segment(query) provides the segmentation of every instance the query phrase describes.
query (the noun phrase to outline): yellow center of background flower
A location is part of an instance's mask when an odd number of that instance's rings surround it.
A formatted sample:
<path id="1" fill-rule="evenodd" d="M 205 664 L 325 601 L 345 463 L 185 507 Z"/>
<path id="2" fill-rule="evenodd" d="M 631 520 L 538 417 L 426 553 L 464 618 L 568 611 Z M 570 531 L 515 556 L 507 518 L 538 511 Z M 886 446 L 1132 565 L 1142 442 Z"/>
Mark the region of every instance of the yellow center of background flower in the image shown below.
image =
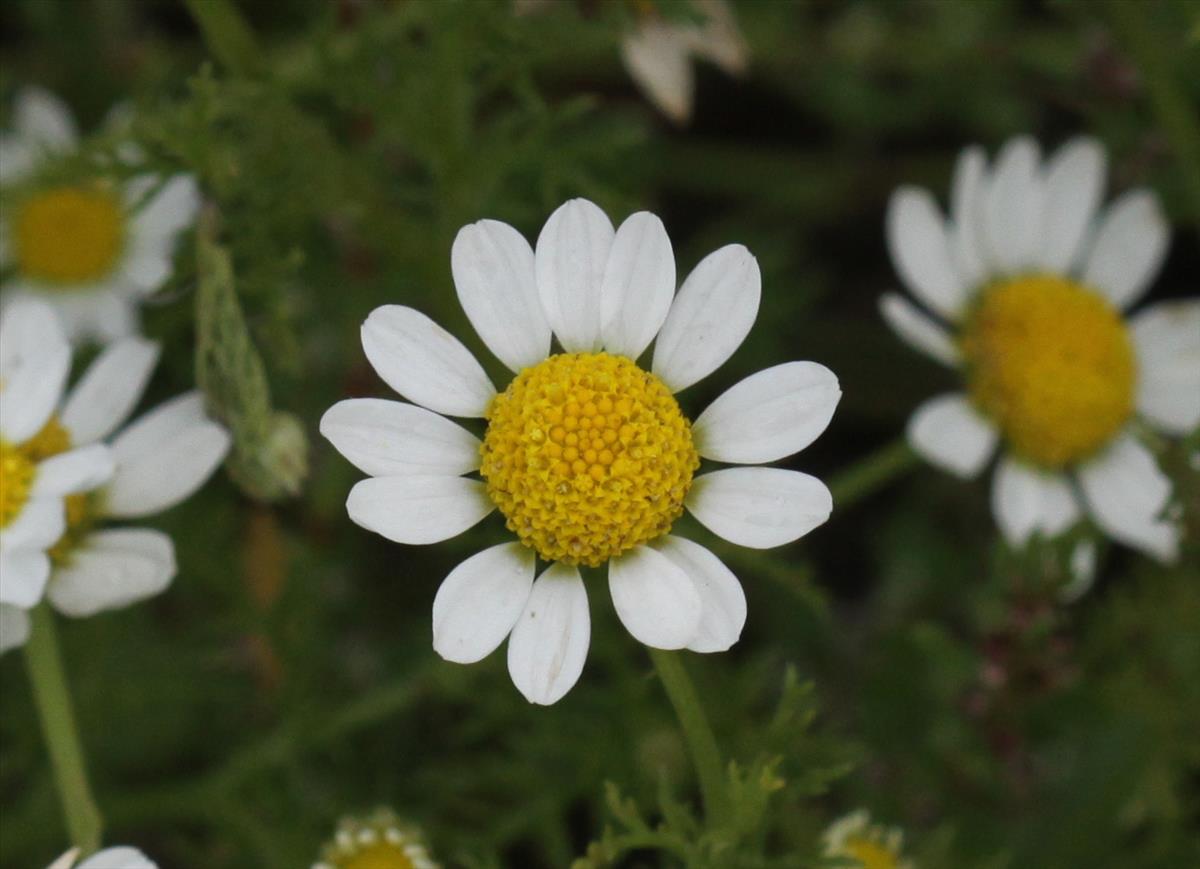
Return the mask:
<path id="1" fill-rule="evenodd" d="M 979 409 L 997 423 L 1015 453 L 1038 466 L 1054 469 L 1082 460 L 1105 445 L 1129 419 L 1133 409 L 1136 364 L 1131 339 L 1119 313 L 1101 295 L 1064 278 L 1047 275 L 1022 278 L 987 288 L 966 324 L 961 340 L 972 398 Z"/>
<path id="2" fill-rule="evenodd" d="M 112 270 L 122 247 L 124 232 L 124 212 L 115 194 L 105 187 L 96 185 L 87 187 L 60 187 L 38 192 L 20 205 L 16 217 L 14 234 L 16 257 L 20 271 L 25 276 L 50 283 L 69 284 L 85 283 L 101 279 Z"/>
<path id="3" fill-rule="evenodd" d="M 491 498 L 506 517 L 508 528 L 545 560 L 596 566 L 638 545 L 666 534 L 680 514 L 699 459 L 693 444 L 690 424 L 663 382 L 624 357 L 602 353 L 558 354 L 522 371 L 488 409 L 488 428 L 483 442 L 481 472 Z"/>
<path id="4" fill-rule="evenodd" d="M 365 846 L 352 855 L 342 858 L 337 865 L 341 869 L 415 869 L 412 861 L 404 852 L 401 847 L 382 840 L 372 845 Z"/>
<path id="5" fill-rule="evenodd" d="M 846 855 L 859 861 L 863 869 L 898 869 L 898 857 L 887 847 L 879 843 L 866 839 L 851 838 L 843 845 Z"/>
<path id="6" fill-rule="evenodd" d="M 6 441 L 0 440 L 0 528 L 8 526 L 20 513 L 28 499 L 36 471 L 36 466 L 21 449 L 10 444 Z"/>

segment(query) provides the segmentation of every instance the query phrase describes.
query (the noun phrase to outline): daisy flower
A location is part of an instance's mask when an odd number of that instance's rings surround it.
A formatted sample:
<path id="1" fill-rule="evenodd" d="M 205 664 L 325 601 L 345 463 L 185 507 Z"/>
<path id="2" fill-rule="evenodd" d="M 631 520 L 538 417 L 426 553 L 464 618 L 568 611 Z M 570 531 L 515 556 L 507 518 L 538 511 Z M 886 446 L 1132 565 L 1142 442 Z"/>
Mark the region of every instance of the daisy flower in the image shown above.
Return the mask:
<path id="1" fill-rule="evenodd" d="M 675 260 L 662 221 L 647 212 L 634 213 L 616 230 L 598 206 L 578 198 L 558 208 L 543 227 L 534 251 L 516 229 L 487 219 L 463 228 L 452 245 L 451 266 L 459 300 L 485 345 L 516 375 L 499 394 L 472 354 L 449 333 L 414 308 L 391 305 L 374 310 L 361 328 L 365 355 L 385 382 L 413 404 L 363 398 L 339 402 L 321 420 L 321 433 L 369 478 L 354 486 L 346 503 L 351 520 L 398 543 L 428 544 L 454 537 L 498 508 L 518 540 L 487 549 L 461 563 L 441 585 L 433 605 L 433 646 L 447 661 L 479 661 L 508 638 L 508 667 L 515 686 L 533 703 L 552 704 L 569 690 L 581 673 L 590 638 L 588 599 L 579 568 L 607 566 L 609 588 L 618 616 L 635 639 L 655 648 L 718 652 L 736 642 L 747 614 L 744 593 L 731 571 L 707 548 L 668 532 L 686 507 L 707 528 L 735 544 L 761 549 L 790 543 L 824 522 L 831 511 L 831 494 L 817 478 L 787 469 L 735 467 L 694 476 L 702 458 L 741 465 L 774 461 L 802 450 L 826 428 L 841 394 L 836 378 L 826 367 L 794 361 L 762 371 L 731 387 L 690 424 L 674 395 L 712 373 L 738 348 L 756 318 L 762 285 L 757 262 L 745 247 L 731 244 L 705 257 L 676 292 Z M 486 419 L 483 440 L 446 416 Z M 635 361 L 655 342 L 648 371 Z M 548 565 L 535 582 L 537 560 Z M 551 352 L 552 334 L 564 352 Z"/>
<path id="2" fill-rule="evenodd" d="M 14 130 L 0 137 L 0 187 L 4 195 L 4 207 L 0 214 L 0 267 L 9 273 L 0 289 L 0 304 L 34 296 L 55 305 L 71 339 L 109 341 L 138 331 L 138 303 L 155 292 L 170 275 L 177 235 L 192 224 L 200 201 L 194 178 L 185 174 L 166 178 L 146 173 L 121 184 L 101 177 L 67 182 L 38 177 L 42 163 L 76 150 L 78 133 L 69 111 L 59 99 L 39 89 L 30 88 L 20 92 L 14 106 Z"/>
<path id="3" fill-rule="evenodd" d="M 231 439 L 225 429 L 205 416 L 202 396 L 194 391 L 169 401 L 121 428 L 142 394 L 158 358 L 158 345 L 141 338 L 128 338 L 112 343 L 97 357 L 59 407 L 57 394 L 48 409 L 36 442 L 39 455 L 47 455 L 44 466 L 86 451 L 105 457 L 105 475 L 88 477 L 87 492 L 77 486 L 55 501 L 54 522 L 46 521 L 37 538 L 43 547 L 38 595 L 28 593 L 19 600 L 4 599 L 16 609 L 6 611 L 0 630 L 0 650 L 24 643 L 29 628 L 24 611 L 38 602 L 43 588 L 50 603 L 65 616 L 80 617 L 125 606 L 163 591 L 176 572 L 172 540 L 161 531 L 135 527 L 107 528 L 108 521 L 138 519 L 163 511 L 187 498 L 206 481 L 227 453 Z M 23 303 L 4 315 L 4 333 L 23 327 L 12 318 L 31 308 L 43 319 L 53 319 L 53 311 L 36 303 Z"/>
<path id="4" fill-rule="evenodd" d="M 157 864 L 147 858 L 140 850 L 130 847 L 114 847 L 99 851 L 81 862 L 77 862 L 79 849 L 72 849 L 57 859 L 46 869 L 157 869 Z"/>
<path id="5" fill-rule="evenodd" d="M 1148 190 L 1132 190 L 1100 210 L 1106 171 L 1104 150 L 1094 139 L 1071 140 L 1043 163 L 1036 142 L 1022 136 L 1006 143 L 990 169 L 981 148 L 965 149 L 955 169 L 949 221 L 943 218 L 929 192 L 905 186 L 893 194 L 887 217 L 887 241 L 899 274 L 925 311 L 893 293 L 881 298 L 881 313 L 902 339 L 930 357 L 962 372 L 966 391 L 933 397 L 914 412 L 908 427 L 909 443 L 927 460 L 965 479 L 978 475 L 1003 444 L 992 490 L 993 510 L 1006 540 L 1019 548 L 1035 534 L 1054 537 L 1088 515 L 1108 537 L 1167 561 L 1177 556 L 1179 529 L 1162 518 L 1172 486 L 1136 433 L 1141 422 L 1170 435 L 1184 434 L 1200 423 L 1200 299 L 1159 303 L 1126 318 L 1158 272 L 1168 247 L 1169 230 L 1156 197 Z"/>
<path id="6" fill-rule="evenodd" d="M 702 17 L 702 21 L 671 20 L 661 17 L 649 2 L 636 3 L 638 23 L 621 41 L 621 57 L 632 78 L 651 102 L 676 123 L 685 123 L 692 114 L 695 85 L 694 58 L 708 59 L 729 75 L 743 75 L 747 66 L 747 47 L 730 6 L 725 0 L 693 0 L 693 11 Z"/>
<path id="7" fill-rule="evenodd" d="M 913 863 L 903 858 L 903 832 L 896 828 L 887 828 L 872 823 L 866 810 L 860 809 L 838 820 L 828 828 L 824 835 L 824 852 L 826 857 L 841 858 L 855 861 L 863 869 L 911 869 Z"/>
<path id="8" fill-rule="evenodd" d="M 66 529 L 65 499 L 79 497 L 106 482 L 114 473 L 114 460 L 108 447 L 98 444 L 72 446 L 54 417 L 72 362 L 70 347 L 52 310 L 35 302 L 14 303 L 0 318 L 0 651 L 25 640 L 29 627 L 26 611 L 40 602 L 52 569 L 49 551 Z"/>
<path id="9" fill-rule="evenodd" d="M 341 821 L 333 838 L 323 849 L 321 859 L 311 869 L 438 869 L 439 865 L 430 856 L 418 832 L 400 822 L 390 810 L 381 809 L 364 819 L 346 818 Z"/>

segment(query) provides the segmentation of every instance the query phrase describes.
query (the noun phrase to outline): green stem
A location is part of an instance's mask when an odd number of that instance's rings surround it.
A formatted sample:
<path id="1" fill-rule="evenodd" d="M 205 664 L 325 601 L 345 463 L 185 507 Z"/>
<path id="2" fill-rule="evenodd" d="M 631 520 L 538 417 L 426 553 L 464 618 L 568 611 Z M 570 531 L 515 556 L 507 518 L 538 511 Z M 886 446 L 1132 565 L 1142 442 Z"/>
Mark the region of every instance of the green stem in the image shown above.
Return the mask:
<path id="1" fill-rule="evenodd" d="M 230 73 L 244 75 L 252 73 L 258 66 L 260 55 L 253 32 L 232 0 L 184 0 L 185 5 L 202 32 L 204 40 L 211 52 Z"/>
<path id="2" fill-rule="evenodd" d="M 695 689 L 678 653 L 650 648 L 649 653 L 679 722 L 696 770 L 705 806 L 706 818 L 710 829 L 721 826 L 729 816 L 731 809 L 724 767 L 714 734 L 697 696 Z"/>
<path id="3" fill-rule="evenodd" d="M 1196 219 L 1200 222 L 1200 124 L 1195 107 L 1177 84 L 1169 60 L 1173 55 L 1169 46 L 1164 44 L 1164 35 L 1153 32 L 1149 24 L 1147 4 L 1135 3 L 1128 0 L 1109 0 L 1107 7 L 1110 21 L 1118 37 L 1142 74 L 1149 96 L 1162 128 L 1170 140 L 1182 174 L 1192 196 Z M 1180 42 L 1176 47 L 1182 51 L 1184 47 Z"/>
<path id="4" fill-rule="evenodd" d="M 31 612 L 31 634 L 25 648 L 27 668 L 70 839 L 86 855 L 98 849 L 101 839 L 102 819 L 93 797 L 87 777 L 82 747 L 59 651 L 53 612 L 43 603 Z"/>
<path id="5" fill-rule="evenodd" d="M 844 469 L 831 479 L 829 487 L 833 496 L 835 510 L 844 509 L 881 488 L 917 465 L 918 457 L 909 446 L 903 437 L 888 444 Z"/>

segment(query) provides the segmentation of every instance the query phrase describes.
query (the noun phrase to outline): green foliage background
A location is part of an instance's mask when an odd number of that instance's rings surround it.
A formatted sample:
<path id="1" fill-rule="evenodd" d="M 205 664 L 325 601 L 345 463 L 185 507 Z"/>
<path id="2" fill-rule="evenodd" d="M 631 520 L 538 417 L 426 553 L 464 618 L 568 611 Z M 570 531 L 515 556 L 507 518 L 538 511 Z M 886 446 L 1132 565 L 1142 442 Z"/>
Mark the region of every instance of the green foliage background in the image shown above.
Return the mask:
<path id="1" fill-rule="evenodd" d="M 160 521 L 177 543 L 180 572 L 168 594 L 134 608 L 64 625 L 60 631 L 108 842 L 135 842 L 169 869 L 309 866 L 341 815 L 386 804 L 423 826 L 436 854 L 450 866 L 562 867 L 589 851 L 596 865 L 677 866 L 678 855 L 637 845 L 663 820 L 685 839 L 698 793 L 676 725 L 643 649 L 621 630 L 598 578 L 589 580 L 594 642 L 579 686 L 551 709 L 528 706 L 508 681 L 502 653 L 470 668 L 441 662 L 430 646 L 430 606 L 438 581 L 462 558 L 506 533 L 496 516 L 446 545 L 408 549 L 351 525 L 342 502 L 358 474 L 315 434 L 320 413 L 342 396 L 389 394 L 362 357 L 357 326 L 377 304 L 413 304 L 462 337 L 501 384 L 505 379 L 461 314 L 450 279 L 449 246 L 459 226 L 485 216 L 506 220 L 533 238 L 548 212 L 569 196 L 590 196 L 616 218 L 645 207 L 664 217 L 683 273 L 715 246 L 739 240 L 760 258 L 764 307 L 751 337 L 726 367 L 682 398 L 692 414 L 743 375 L 792 358 L 820 360 L 840 375 L 845 397 L 829 431 L 792 464 L 835 483 L 834 518 L 796 546 L 755 553 L 719 546 L 693 522 L 686 530 L 715 547 L 745 583 L 750 613 L 743 640 L 727 655 L 687 658 L 720 740 L 748 783 L 739 799 L 755 832 L 741 851 L 690 854 L 695 866 L 819 866 L 817 837 L 830 820 L 859 805 L 906 830 L 909 853 L 927 869 L 1180 869 L 1200 865 L 1200 572 L 1196 552 L 1199 483 L 1185 445 L 1163 445 L 1193 531 L 1185 560 L 1168 570 L 1122 549 L 1104 552 L 1097 588 L 1075 605 L 1056 604 L 1062 551 L 1005 552 L 989 515 L 986 481 L 964 484 L 923 466 L 863 485 L 844 469 L 896 439 L 916 402 L 952 384 L 948 375 L 900 346 L 874 313 L 879 292 L 897 285 L 883 245 L 882 216 L 890 190 L 907 181 L 945 192 L 956 151 L 1031 131 L 1048 147 L 1086 131 L 1110 147 L 1112 188 L 1149 184 L 1162 196 L 1177 232 L 1155 298 L 1197 294 L 1200 156 L 1194 124 L 1200 97 L 1200 5 L 1193 1 L 737 2 L 752 61 L 744 81 L 701 65 L 692 124 L 675 129 L 642 100 L 619 63 L 617 44 L 635 5 L 583 0 L 519 18 L 500 0 L 241 0 L 251 31 L 207 43 L 181 0 L 11 0 L 1 6 L 4 99 L 33 81 L 64 95 L 92 131 L 115 102 L 134 100 L 133 135 L 155 168 L 196 172 L 211 204 L 201 231 L 181 249 L 175 277 L 146 313 L 146 331 L 165 345 L 148 404 L 197 383 L 197 342 L 206 389 L 245 416 L 231 470 Z M 19 653 L 0 659 L 0 867 L 42 867 L 67 844 Z M 238 371 L 209 370 L 204 353 L 217 332 L 241 349 Z M 225 293 L 232 321 L 197 321 L 197 298 Z M 80 160 L 102 162 L 116 141 L 99 131 Z M 212 285 L 212 259 L 228 257 L 232 283 Z M 303 468 L 299 431 L 312 440 L 307 481 L 292 498 Z"/>

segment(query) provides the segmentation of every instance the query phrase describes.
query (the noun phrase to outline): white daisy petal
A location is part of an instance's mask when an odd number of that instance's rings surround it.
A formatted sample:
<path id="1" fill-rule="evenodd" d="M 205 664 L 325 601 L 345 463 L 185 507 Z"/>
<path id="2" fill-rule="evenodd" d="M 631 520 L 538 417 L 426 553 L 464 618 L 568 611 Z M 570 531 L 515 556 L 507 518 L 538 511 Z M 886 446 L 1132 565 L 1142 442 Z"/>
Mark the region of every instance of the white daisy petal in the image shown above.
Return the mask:
<path id="1" fill-rule="evenodd" d="M 27 176 L 34 167 L 37 159 L 37 148 L 30 142 L 18 135 L 8 134 L 0 134 L 0 185 L 6 186 L 14 183 Z"/>
<path id="2" fill-rule="evenodd" d="M 617 230 L 602 282 L 601 299 L 602 343 L 608 352 L 636 359 L 649 345 L 667 317 L 675 290 L 676 270 L 672 246 L 661 220 L 650 212 L 638 212 L 627 218 Z"/>
<path id="3" fill-rule="evenodd" d="M 113 452 L 104 444 L 92 444 L 49 457 L 38 464 L 31 492 L 32 497 L 61 496 L 89 491 L 105 483 L 113 476 L 115 468 Z"/>
<path id="4" fill-rule="evenodd" d="M 472 325 L 496 357 L 515 372 L 539 362 L 550 353 L 551 330 L 539 299 L 534 267 L 534 254 L 527 240 L 511 226 L 494 220 L 481 220 L 460 230 L 454 241 L 451 254 L 451 268 L 459 300 Z"/>
<path id="5" fill-rule="evenodd" d="M 825 522 L 832 511 L 832 498 L 826 486 L 817 478 L 798 472 L 773 468 L 744 467 L 719 470 L 695 478 L 685 503 L 690 512 L 707 528 L 728 541 L 754 549 L 772 548 L 794 541 Z"/>
<path id="6" fill-rule="evenodd" d="M 752 464 L 771 462 L 800 451 L 814 441 L 827 427 L 842 394 L 836 376 L 826 367 L 814 362 L 790 362 L 760 371 L 740 381 L 716 399 L 695 421 L 692 430 L 696 447 L 701 456 L 721 462 Z"/>
<path id="7" fill-rule="evenodd" d="M 24 138 L 47 150 L 60 151 L 70 148 L 78 141 L 78 134 L 75 122 L 66 104 L 53 94 L 39 87 L 26 87 L 16 95 L 13 117 L 14 129 Z"/>
<path id="8" fill-rule="evenodd" d="M 0 546 L 9 549 L 45 549 L 59 540 L 66 528 L 64 506 L 62 497 L 52 497 L 31 498 L 24 506 L 16 517 L 0 530 Z"/>
<path id="9" fill-rule="evenodd" d="M 151 861 L 139 850 L 129 847 L 115 847 L 101 851 L 78 864 L 74 869 L 157 869 L 157 865 Z"/>
<path id="10" fill-rule="evenodd" d="M 757 315 L 761 296 L 761 273 L 756 259 L 743 245 L 733 244 L 721 248 L 705 257 L 690 274 L 675 297 L 655 344 L 652 370 L 675 393 L 697 382 L 715 370 L 735 352 L 748 333 Z"/>
<path id="11" fill-rule="evenodd" d="M 367 398 L 341 401 L 330 408 L 320 420 L 320 432 L 344 456 L 363 472 L 373 476 L 394 476 L 408 474 L 439 475 L 458 475 L 477 470 L 480 464 L 480 441 L 473 434 L 447 418 L 423 408 L 399 402 Z"/>
<path id="12" fill-rule="evenodd" d="M 1133 190 L 1124 194 L 1110 205 L 1097 230 L 1083 269 L 1082 279 L 1085 284 L 1095 288 L 1109 299 L 1116 308 L 1123 309 L 1135 303 L 1146 290 L 1160 269 L 1168 248 L 1170 231 L 1157 196 L 1148 190 Z"/>
<path id="13" fill-rule="evenodd" d="M 24 356 L 20 364 L 14 366 L 6 377 L 0 397 L 0 435 L 11 443 L 20 444 L 37 434 L 50 417 L 59 402 L 70 368 L 71 355 L 69 347 L 64 343 L 47 345 L 42 352 L 34 352 Z"/>
<path id="14" fill-rule="evenodd" d="M 535 574 L 536 557 L 532 550 L 517 541 L 491 547 L 462 562 L 446 578 L 438 589 L 433 605 L 433 646 L 439 655 L 449 661 L 466 664 L 481 660 L 497 648 L 510 633 L 528 602 Z"/>
<path id="15" fill-rule="evenodd" d="M 26 609 L 0 602 L 0 654 L 25 644 L 30 634 L 30 621 Z"/>
<path id="16" fill-rule="evenodd" d="M 1170 496 L 1172 483 L 1162 472 L 1150 451 L 1128 433 L 1118 437 L 1109 448 L 1081 468 L 1079 473 L 1080 483 L 1089 509 L 1098 525 L 1113 539 L 1144 551 L 1162 560 L 1173 560 L 1177 553 L 1178 531 L 1169 523 L 1159 518 Z"/>
<path id="17" fill-rule="evenodd" d="M 987 246 L 992 265 L 1002 273 L 1011 274 L 1023 271 L 1033 265 L 1041 240 L 1044 187 L 1039 173 L 1040 149 L 1031 137 L 1023 136 L 1014 138 L 1005 143 L 997 157 L 987 192 L 984 211 Z"/>
<path id="18" fill-rule="evenodd" d="M 6 293 L 6 304 L 0 317 L 0 379 L 8 383 L 20 367 L 29 359 L 46 353 L 49 348 L 67 346 L 67 337 L 53 307 L 43 301 L 27 297 L 15 298 L 8 302 Z"/>
<path id="19" fill-rule="evenodd" d="M 105 438 L 124 422 L 140 398 L 159 357 L 159 344 L 134 336 L 112 344 L 91 364 L 81 380 L 70 392 L 60 416 L 63 425 L 71 435 L 72 444 L 85 444 Z"/>
<path id="20" fill-rule="evenodd" d="M 143 241 L 151 239 L 157 240 L 170 239 L 193 223 L 200 208 L 201 198 L 196 180 L 192 175 L 178 174 L 168 179 L 154 196 L 144 203 L 133 218 L 133 232 L 136 237 Z M 144 191 L 144 184 L 157 185 L 160 179 L 154 175 L 147 178 L 134 179 L 140 183 L 127 185 L 127 196 L 135 196 Z"/>
<path id="21" fill-rule="evenodd" d="M 590 620 L 586 591 L 577 568 L 555 562 L 535 581 L 525 608 L 513 629 L 507 649 L 508 669 L 514 685 L 529 702 L 549 706 L 558 701 L 574 686 L 582 671 L 590 641 Z"/>
<path id="22" fill-rule="evenodd" d="M 694 584 L 700 598 L 702 611 L 697 632 L 686 647 L 692 651 L 703 653 L 726 651 L 738 641 L 746 620 L 747 606 L 745 594 L 738 579 L 718 557 L 705 547 L 690 540 L 668 534 L 649 544 L 684 571 Z"/>
<path id="23" fill-rule="evenodd" d="M 682 123 L 690 117 L 694 96 L 694 73 L 687 40 L 679 28 L 654 18 L 649 18 L 623 37 L 620 45 L 622 60 L 631 77 L 653 104 L 676 123 Z"/>
<path id="24" fill-rule="evenodd" d="M 961 360 L 960 351 L 944 328 L 898 293 L 886 293 L 880 299 L 879 306 L 882 316 L 895 333 L 910 346 L 947 367 L 957 368 Z"/>
<path id="25" fill-rule="evenodd" d="M 962 150 L 956 163 L 951 195 L 950 246 L 957 272 L 968 292 L 979 288 L 987 279 L 987 260 L 983 229 L 984 202 L 988 181 L 986 155 L 981 147 L 973 146 Z"/>
<path id="26" fill-rule="evenodd" d="M 0 551 L 0 604 L 8 604 L 25 609 L 32 608 L 40 601 L 50 573 L 50 563 L 47 554 L 41 551 L 22 549 L 13 551 Z"/>
<path id="27" fill-rule="evenodd" d="M 361 338 L 365 353 L 378 374 L 389 386 L 415 403 L 439 413 L 463 417 L 482 417 L 496 391 L 483 369 L 472 355 L 457 339 L 427 316 L 411 308 L 388 304 L 373 310 L 361 328 Z"/>
<path id="28" fill-rule="evenodd" d="M 1200 301 L 1194 299 L 1160 303 L 1142 311 L 1132 318 L 1130 325 L 1138 359 L 1137 407 L 1139 412 L 1161 429 L 1171 434 L 1184 435 L 1200 424 Z"/>
<path id="29" fill-rule="evenodd" d="M 150 295 L 164 283 L 173 271 L 173 253 L 172 246 L 156 241 L 138 241 L 133 244 L 119 266 L 121 279 L 129 284 L 135 295 L 144 297 Z"/>
<path id="30" fill-rule="evenodd" d="M 1106 159 L 1103 147 L 1093 138 L 1081 137 L 1064 144 L 1050 159 L 1045 171 L 1045 188 L 1044 211 L 1041 228 L 1040 251 L 1034 263 L 1049 272 L 1071 273 L 1078 261 L 1084 237 L 1091 224 L 1103 194 L 1106 171 Z"/>
<path id="31" fill-rule="evenodd" d="M 70 617 L 87 617 L 103 611 L 121 608 L 160 593 L 169 585 L 176 573 L 174 548 L 170 537 L 159 531 L 140 528 L 121 528 L 93 532 L 72 552 L 69 560 L 55 569 L 54 577 L 47 590 L 47 597 L 58 611 Z"/>
<path id="32" fill-rule="evenodd" d="M 1006 456 L 999 464 L 993 483 L 992 504 L 997 521 L 1008 542 L 1015 547 L 1023 546 L 1036 531 L 1049 539 L 1060 535 L 1080 519 L 1081 507 L 1065 476 L 1039 471 Z"/>
<path id="33" fill-rule="evenodd" d="M 907 428 L 907 438 L 913 449 L 931 463 L 964 479 L 973 478 L 982 470 L 995 450 L 998 436 L 992 424 L 973 407 L 966 397 L 960 394 L 948 394 L 929 399 L 917 408 L 910 419 Z"/>
<path id="34" fill-rule="evenodd" d="M 72 293 L 61 293 L 50 299 L 70 340 L 78 344 L 90 341 L 105 344 L 139 333 L 140 317 L 135 299 L 129 295 L 123 287 L 120 292 L 107 286 L 96 289 Z"/>
<path id="35" fill-rule="evenodd" d="M 412 475 L 406 476 L 373 478 L 361 481 L 352 488 L 347 501 L 347 509 L 352 520 L 357 524 L 396 542 L 410 544 L 424 544 L 435 543 L 455 536 L 474 526 L 494 509 L 494 505 L 487 495 L 485 485 L 479 481 L 451 475 Z"/>
<path id="36" fill-rule="evenodd" d="M 574 199 L 563 204 L 548 219 L 536 241 L 535 268 L 539 296 L 547 318 L 564 349 L 570 352 L 591 352 L 599 348 L 601 332 L 601 287 L 614 236 L 611 221 L 599 207 L 586 199 Z"/>
<path id="37" fill-rule="evenodd" d="M 904 283 L 917 298 L 932 310 L 948 320 L 955 321 L 961 316 L 966 300 L 966 288 L 953 260 L 946 223 L 929 191 L 913 187 L 902 187 L 894 192 L 889 202 L 886 218 L 886 236 L 891 258 Z"/>
<path id="38" fill-rule="evenodd" d="M 663 649 L 681 649 L 696 637 L 702 612 L 701 599 L 693 581 L 686 572 L 660 552 L 647 546 L 640 546 L 609 561 L 609 589 L 618 617 L 633 637 L 647 646 Z"/>
<path id="39" fill-rule="evenodd" d="M 223 460 L 231 445 L 231 436 L 224 427 L 203 415 L 202 396 L 192 393 L 168 402 L 144 415 L 116 437 L 112 445 L 118 468 L 105 492 L 104 508 L 107 515 L 124 518 L 138 518 L 159 513 L 185 500 L 203 485 Z"/>

